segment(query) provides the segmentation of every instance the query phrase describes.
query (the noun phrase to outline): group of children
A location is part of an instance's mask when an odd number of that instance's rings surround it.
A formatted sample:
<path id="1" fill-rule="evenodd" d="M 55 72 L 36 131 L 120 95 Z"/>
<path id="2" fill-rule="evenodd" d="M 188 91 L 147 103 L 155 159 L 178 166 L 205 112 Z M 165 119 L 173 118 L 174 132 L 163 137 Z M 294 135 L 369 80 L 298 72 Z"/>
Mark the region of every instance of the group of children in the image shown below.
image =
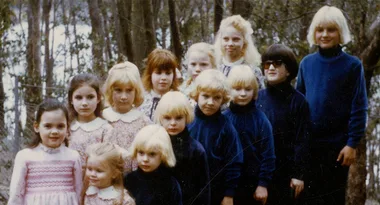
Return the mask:
<path id="1" fill-rule="evenodd" d="M 355 157 L 355 147 L 364 133 L 367 105 L 363 69 L 359 60 L 343 52 L 341 45 L 349 42 L 349 32 L 346 21 L 341 11 L 334 7 L 324 6 L 317 12 L 310 27 L 308 39 L 311 44 L 320 46 L 318 52 L 309 55 L 303 59 L 299 69 L 295 55 L 287 46 L 279 44 L 270 45 L 261 56 L 252 42 L 252 29 L 250 23 L 238 15 L 229 17 L 222 21 L 214 46 L 204 43 L 198 43 L 191 46 L 185 56 L 189 80 L 179 85 L 176 72 L 178 66 L 175 56 L 169 51 L 157 48 L 149 54 L 142 79 L 137 67 L 130 62 L 120 63 L 111 68 L 103 86 L 93 74 L 79 74 L 73 77 L 69 85 L 67 106 L 50 99 L 44 101 L 37 108 L 34 127 L 37 136 L 29 147 L 17 153 L 11 183 L 9 204 L 74 204 L 200 205 L 287 204 L 304 203 L 300 198 L 305 188 L 305 180 L 310 181 L 308 193 L 314 204 L 344 204 L 344 193 L 348 167 Z M 298 74 L 296 89 L 290 84 Z"/>

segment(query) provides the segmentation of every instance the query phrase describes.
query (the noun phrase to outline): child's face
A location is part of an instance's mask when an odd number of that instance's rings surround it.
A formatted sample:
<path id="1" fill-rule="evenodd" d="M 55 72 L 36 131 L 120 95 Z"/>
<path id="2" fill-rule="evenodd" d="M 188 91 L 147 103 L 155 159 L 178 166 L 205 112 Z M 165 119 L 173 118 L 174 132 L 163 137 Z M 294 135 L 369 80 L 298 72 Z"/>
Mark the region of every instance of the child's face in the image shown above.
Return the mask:
<path id="1" fill-rule="evenodd" d="M 90 156 L 87 161 L 86 172 L 86 176 L 88 177 L 90 186 L 94 186 L 98 188 L 106 188 L 112 185 L 112 181 L 114 177 L 115 179 L 115 174 L 111 168 L 103 158 L 95 156 Z"/>
<path id="2" fill-rule="evenodd" d="M 161 120 L 161 123 L 164 128 L 165 128 L 169 135 L 173 136 L 177 135 L 183 131 L 185 129 L 186 125 L 186 120 L 185 116 L 181 115 L 164 115 Z"/>
<path id="3" fill-rule="evenodd" d="M 98 99 L 96 90 L 90 86 L 86 85 L 83 85 L 74 91 L 72 97 L 72 104 L 74 108 L 78 115 L 78 121 L 84 122 L 88 122 L 91 121 L 96 118 L 94 111 L 96 110 L 97 106 L 97 105 L 100 101 L 100 99 Z"/>
<path id="4" fill-rule="evenodd" d="M 252 98 L 253 100 L 254 91 L 253 87 L 250 85 L 246 85 L 244 86 L 234 86 L 232 89 L 231 96 L 232 94 L 233 102 L 236 104 L 242 106 L 246 105 L 251 102 Z"/>
<path id="5" fill-rule="evenodd" d="M 338 28 L 334 25 L 325 23 L 318 26 L 315 31 L 315 40 L 316 42 L 321 48 L 326 49 L 331 48 L 339 44 L 340 42 L 340 36 Z"/>
<path id="6" fill-rule="evenodd" d="M 209 56 L 207 53 L 199 52 L 192 52 L 189 54 L 188 65 L 188 72 L 189 76 L 191 76 L 193 80 L 204 70 L 213 68 L 212 67 L 212 64 L 211 64 Z"/>
<path id="7" fill-rule="evenodd" d="M 205 92 L 203 91 L 199 93 L 198 100 L 197 102 L 200 109 L 206 116 L 210 116 L 214 114 L 219 110 L 221 106 L 223 101 L 223 95 L 217 92 L 214 93 L 210 92 Z"/>
<path id="8" fill-rule="evenodd" d="M 227 26 L 222 32 L 222 36 L 221 34 L 222 40 L 222 46 L 224 50 L 224 53 L 231 58 L 237 59 L 238 58 L 242 57 L 242 53 L 244 42 L 244 36 L 237 30 L 232 26 Z"/>
<path id="9" fill-rule="evenodd" d="M 161 155 L 158 151 L 150 151 L 138 150 L 137 155 L 137 161 L 139 168 L 145 172 L 151 172 L 157 169 L 161 163 L 162 162 Z"/>
<path id="10" fill-rule="evenodd" d="M 120 113 L 126 113 L 130 111 L 133 107 L 133 103 L 135 98 L 135 88 L 131 85 L 133 84 L 127 83 L 129 84 L 117 84 L 113 85 L 112 100 L 113 98 L 113 105 L 112 105 L 115 110 L 116 111 Z"/>
<path id="11" fill-rule="evenodd" d="M 35 132 L 39 133 L 43 145 L 47 146 L 45 147 L 55 148 L 59 147 L 61 145 L 65 138 L 68 130 L 67 129 L 67 121 L 66 117 L 64 113 L 61 109 L 56 109 L 58 110 L 46 111 L 41 115 L 41 118 L 39 124 L 34 124 L 34 128 Z"/>
<path id="12" fill-rule="evenodd" d="M 269 60 L 263 63 L 264 67 L 264 71 L 267 82 L 271 85 L 275 85 L 280 83 L 286 81 L 287 77 L 290 75 L 286 68 L 285 69 L 285 64 L 280 60 Z"/>
<path id="13" fill-rule="evenodd" d="M 151 79 L 153 87 L 153 90 L 157 93 L 162 95 L 169 91 L 173 81 L 173 78 L 174 74 L 172 70 L 163 70 L 155 69 L 152 74 Z"/>

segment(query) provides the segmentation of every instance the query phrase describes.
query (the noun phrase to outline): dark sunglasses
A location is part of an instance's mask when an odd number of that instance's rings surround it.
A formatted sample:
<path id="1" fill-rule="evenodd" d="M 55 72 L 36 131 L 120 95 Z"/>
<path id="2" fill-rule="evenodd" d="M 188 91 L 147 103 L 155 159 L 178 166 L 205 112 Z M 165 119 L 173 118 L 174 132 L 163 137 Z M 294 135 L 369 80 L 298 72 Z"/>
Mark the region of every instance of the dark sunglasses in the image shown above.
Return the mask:
<path id="1" fill-rule="evenodd" d="M 269 69 L 270 65 L 272 65 L 276 68 L 280 67 L 283 63 L 283 61 L 281 60 L 276 60 L 272 61 L 268 60 L 270 61 L 266 61 L 262 63 L 263 68 L 265 69 Z"/>

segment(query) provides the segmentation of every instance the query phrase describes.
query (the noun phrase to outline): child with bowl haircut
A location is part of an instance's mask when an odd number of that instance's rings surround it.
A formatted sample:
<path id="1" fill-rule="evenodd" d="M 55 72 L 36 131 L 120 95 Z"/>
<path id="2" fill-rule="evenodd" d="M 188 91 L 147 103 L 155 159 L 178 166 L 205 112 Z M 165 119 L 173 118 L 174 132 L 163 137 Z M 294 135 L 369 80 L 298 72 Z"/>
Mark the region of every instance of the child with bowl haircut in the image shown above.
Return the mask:
<path id="1" fill-rule="evenodd" d="M 241 172 L 241 168 L 243 161 L 243 153 L 238 134 L 234 127 L 227 117 L 221 114 L 221 106 L 228 102 L 230 89 L 222 72 L 218 70 L 210 69 L 202 72 L 195 80 L 195 89 L 189 94 L 197 103 L 195 110 L 195 119 L 188 127 L 191 136 L 200 142 L 205 149 L 207 155 L 210 170 L 211 200 L 211 205 L 229 204 L 233 205 L 233 200 Z"/>

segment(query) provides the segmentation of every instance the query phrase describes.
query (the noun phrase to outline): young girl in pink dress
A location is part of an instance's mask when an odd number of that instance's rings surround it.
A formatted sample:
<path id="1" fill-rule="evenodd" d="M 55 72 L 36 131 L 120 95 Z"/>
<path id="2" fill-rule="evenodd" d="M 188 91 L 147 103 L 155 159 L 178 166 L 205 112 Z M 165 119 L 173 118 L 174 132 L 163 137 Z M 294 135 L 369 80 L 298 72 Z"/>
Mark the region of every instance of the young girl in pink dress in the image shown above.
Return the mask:
<path id="1" fill-rule="evenodd" d="M 10 187 L 10 191 L 8 205 L 41 205 L 62 204 L 79 205 L 79 198 L 82 188 L 82 174 L 81 161 L 78 152 L 70 149 L 64 145 L 67 144 L 68 122 L 68 111 L 64 105 L 55 100 L 49 99 L 40 104 L 37 109 L 36 116 L 36 120 L 34 124 L 34 129 L 36 133 L 36 137 L 28 147 L 18 152 L 16 156 L 14 166 Z"/>
<path id="2" fill-rule="evenodd" d="M 87 152 L 88 157 L 85 175 L 84 186 L 82 194 L 81 204 L 88 205 L 112 205 L 116 204 L 121 205 L 135 205 L 134 201 L 123 186 L 123 167 L 124 163 L 122 153 L 118 147 L 111 143 L 97 143 L 88 147 Z"/>
<path id="3" fill-rule="evenodd" d="M 112 133 L 112 126 L 105 120 L 101 118 L 101 112 L 103 108 L 101 98 L 100 84 L 99 80 L 95 75 L 89 74 L 80 74 L 73 77 L 69 85 L 68 98 L 68 107 L 71 115 L 71 119 L 69 147 L 78 151 L 81 156 L 82 164 L 85 167 L 86 157 L 85 151 L 88 145 L 100 142 L 103 142 L 105 138 L 109 138 Z"/>
<path id="4" fill-rule="evenodd" d="M 111 106 L 102 111 L 104 118 L 109 121 L 114 128 L 113 135 L 108 138 L 106 142 L 111 142 L 119 146 L 124 149 L 128 149 L 132 142 L 136 133 L 143 127 L 151 123 L 150 119 L 142 112 L 135 108 L 140 106 L 144 100 L 142 83 L 140 77 L 138 69 L 135 65 L 129 62 L 118 64 L 112 67 L 107 78 L 104 86 L 105 92 L 105 102 Z M 126 160 L 126 171 L 130 171 L 132 168 L 129 160 Z M 137 169 L 137 164 L 132 167 Z"/>
<path id="5" fill-rule="evenodd" d="M 171 90 L 176 91 L 178 90 L 178 85 L 179 83 L 177 77 L 176 68 L 178 68 L 178 63 L 176 58 L 174 54 L 167 50 L 157 48 L 151 52 L 148 56 L 147 63 L 142 79 L 146 94 L 144 94 L 145 98 L 143 104 L 138 108 L 148 116 L 152 121 L 154 118 L 154 112 L 159 101 L 162 95 L 166 93 Z"/>

